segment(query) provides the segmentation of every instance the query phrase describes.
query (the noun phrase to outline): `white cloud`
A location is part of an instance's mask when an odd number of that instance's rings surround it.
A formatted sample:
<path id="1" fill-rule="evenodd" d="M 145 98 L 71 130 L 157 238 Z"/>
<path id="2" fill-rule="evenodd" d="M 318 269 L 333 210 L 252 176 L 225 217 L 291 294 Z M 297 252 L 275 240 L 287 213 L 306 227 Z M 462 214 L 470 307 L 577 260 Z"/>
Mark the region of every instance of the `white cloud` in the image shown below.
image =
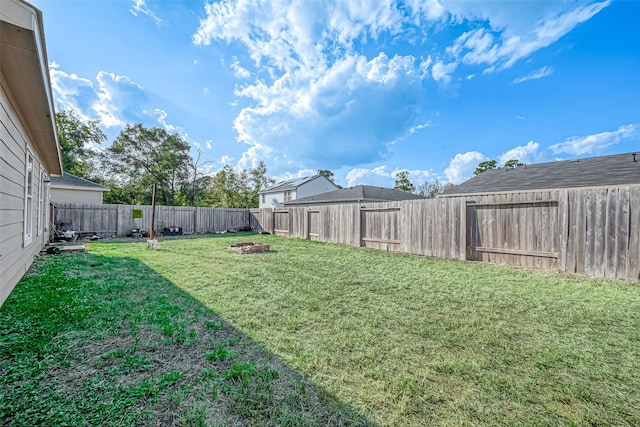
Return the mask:
<path id="1" fill-rule="evenodd" d="M 473 176 L 473 172 L 480 162 L 488 160 L 490 159 L 480 152 L 474 151 L 463 153 L 457 154 L 450 162 L 449 166 L 444 170 L 448 181 L 455 184 L 459 184 L 464 181 L 465 181 Z"/>
<path id="2" fill-rule="evenodd" d="M 393 188 L 396 180 L 395 175 L 401 171 L 407 171 L 409 174 L 409 179 L 416 187 L 426 181 L 432 178 L 433 174 L 428 170 L 411 170 L 396 168 L 391 171 L 387 165 L 382 165 L 374 168 L 355 168 L 350 170 L 347 174 L 345 179 L 348 186 L 365 185 L 370 185 L 389 188 Z"/>
<path id="3" fill-rule="evenodd" d="M 588 154 L 597 154 L 610 147 L 619 143 L 622 140 L 637 136 L 638 124 L 629 124 L 621 126 L 615 131 L 604 132 L 586 136 L 574 136 L 569 138 L 564 142 L 552 145 L 548 148 L 555 154 L 564 153 L 577 156 Z"/>
<path id="4" fill-rule="evenodd" d="M 441 61 L 438 61 L 432 66 L 431 71 L 433 79 L 439 82 L 446 84 L 450 83 L 451 79 L 452 79 L 451 74 L 455 71 L 457 67 L 457 63 L 453 62 L 451 63 L 445 64 Z"/>
<path id="5" fill-rule="evenodd" d="M 505 152 L 498 157 L 498 163 L 503 166 L 505 162 L 514 159 L 526 164 L 538 163 L 542 158 L 539 152 L 540 145 L 538 142 L 530 141 L 524 146 L 518 146 L 511 149 Z"/>
<path id="6" fill-rule="evenodd" d="M 355 168 L 348 172 L 345 179 L 348 187 L 359 185 L 371 185 L 383 187 L 393 187 L 394 183 L 394 179 L 392 177 L 392 173 L 385 164 L 372 169 L 364 168 Z"/>
<path id="7" fill-rule="evenodd" d="M 406 28 L 442 18 L 444 11 L 437 1 L 411 1 L 400 9 L 393 0 L 365 2 L 342 1 L 312 2 L 297 0 L 274 2 L 225 0 L 205 5 L 206 17 L 193 37 L 194 44 L 204 46 L 216 41 L 235 42 L 245 46 L 252 63 L 241 63 L 237 57 L 231 58 L 236 77 L 263 76 L 236 88 L 236 96 L 248 98 L 251 103 L 240 111 L 234 122 L 238 140 L 252 146 L 269 147 L 282 165 L 290 165 L 293 159 L 301 166 L 333 168 L 378 160 L 387 153 L 387 145 L 410 133 L 419 114 L 425 93 L 422 81 L 431 62 L 406 55 L 387 55 L 384 51 L 371 58 L 355 51 L 354 44 L 387 36 L 400 36 Z M 436 67 L 436 74 L 443 82 L 451 78 L 446 74 L 455 68 L 455 63 Z M 263 150 L 258 148 L 245 156 L 245 161 L 254 160 Z"/>
<path id="8" fill-rule="evenodd" d="M 452 45 L 447 49 L 447 53 L 466 64 L 486 65 L 485 72 L 492 72 L 510 67 L 518 61 L 529 56 L 533 53 L 554 43 L 578 25 L 588 20 L 610 4 L 610 1 L 592 3 L 554 2 L 518 2 L 506 3 L 462 1 L 458 2 L 446 2 L 445 7 L 460 20 L 485 21 L 487 26 L 473 29 L 459 36 Z"/>
<path id="9" fill-rule="evenodd" d="M 65 72 L 58 63 L 52 62 L 50 66 L 50 73 L 53 93 L 56 104 L 56 109 L 61 110 L 74 109 L 78 118 L 85 121 L 92 120 L 97 121 L 110 137 L 126 124 L 135 123 L 141 123 L 148 125 L 158 122 L 171 131 L 171 126 L 166 120 L 166 112 L 148 107 L 149 99 L 143 87 L 126 76 L 104 71 L 99 71 L 94 80 Z"/>
<path id="10" fill-rule="evenodd" d="M 278 155 L 301 162 L 315 168 L 333 168 L 378 160 L 387 150 L 387 145 L 408 132 L 417 118 L 423 91 L 412 57 L 388 57 L 382 53 L 368 62 L 363 56 L 349 56 L 327 68 L 323 75 L 311 80 L 295 75 L 285 75 L 269 86 L 262 82 L 244 86 L 237 94 L 253 100 L 254 104 L 242 109 L 234 123 L 240 141 L 252 145 L 267 145 Z"/>
<path id="11" fill-rule="evenodd" d="M 172 134 L 177 134 L 181 136 L 184 140 L 189 140 L 188 135 L 182 127 L 171 124 L 167 121 L 168 113 L 161 109 L 154 109 L 153 112 L 157 119 L 157 122 L 161 124 L 164 129 L 168 132 Z M 201 144 L 195 143 L 198 147 Z"/>
<path id="12" fill-rule="evenodd" d="M 425 128 L 433 126 L 431 125 L 433 124 L 429 121 L 414 126 L 409 129 L 409 134 L 414 134 Z"/>
<path id="13" fill-rule="evenodd" d="M 250 71 L 240 65 L 239 61 L 237 57 L 233 57 L 233 64 L 232 62 L 231 67 L 234 71 L 235 76 L 239 78 L 245 79 L 250 77 L 251 75 Z"/>
<path id="14" fill-rule="evenodd" d="M 526 120 L 526 117 L 521 115 L 517 115 L 515 116 L 516 120 Z"/>
<path id="15" fill-rule="evenodd" d="M 62 70 L 56 62 L 49 63 L 51 85 L 56 103 L 57 110 L 65 110 L 74 109 L 81 120 L 90 120 L 92 116 L 90 110 L 90 104 L 96 97 L 92 80 L 80 77 L 76 74 L 70 74 Z"/>
<path id="16" fill-rule="evenodd" d="M 243 47 L 247 52 L 225 59 L 241 81 L 234 94 L 247 99 L 234 121 L 238 141 L 249 145 L 240 162 L 249 166 L 269 153 L 274 170 L 312 168 L 340 168 L 386 160 L 389 145 L 419 129 L 418 122 L 434 81 L 447 86 L 463 64 L 481 69 L 464 69 L 460 79 L 470 80 L 483 69 L 485 73 L 509 68 L 516 62 L 553 43 L 608 5 L 608 1 L 597 3 L 553 2 L 505 2 L 397 0 L 365 1 L 341 0 L 314 1 L 298 0 L 219 0 L 205 3 L 205 14 L 191 40 L 198 47 L 220 42 Z M 467 29 L 444 52 L 432 39 L 433 33 L 456 31 Z M 406 43 L 394 43 L 399 39 L 410 42 L 422 52 L 430 52 L 418 58 L 398 48 Z M 450 168 L 452 176 L 459 181 L 459 176 L 455 162 Z M 240 106 L 236 100 L 229 105 Z"/>
<path id="17" fill-rule="evenodd" d="M 552 66 L 545 66 L 537 70 L 536 70 L 525 76 L 520 77 L 513 80 L 513 83 L 516 84 L 522 83 L 530 80 L 534 80 L 543 78 L 552 75 L 554 71 Z"/>
<path id="18" fill-rule="evenodd" d="M 98 89 L 96 93 L 98 98 L 91 107 L 98 117 L 102 125 L 106 127 L 121 127 L 132 120 L 129 119 L 140 118 L 143 108 L 136 109 L 144 103 L 143 87 L 134 82 L 126 76 L 122 76 L 111 73 L 100 71 L 96 77 L 98 84 Z"/>
<path id="19" fill-rule="evenodd" d="M 132 8 L 130 11 L 134 16 L 138 16 L 139 13 L 146 15 L 154 21 L 158 26 L 162 21 L 147 5 L 145 0 L 134 0 Z"/>

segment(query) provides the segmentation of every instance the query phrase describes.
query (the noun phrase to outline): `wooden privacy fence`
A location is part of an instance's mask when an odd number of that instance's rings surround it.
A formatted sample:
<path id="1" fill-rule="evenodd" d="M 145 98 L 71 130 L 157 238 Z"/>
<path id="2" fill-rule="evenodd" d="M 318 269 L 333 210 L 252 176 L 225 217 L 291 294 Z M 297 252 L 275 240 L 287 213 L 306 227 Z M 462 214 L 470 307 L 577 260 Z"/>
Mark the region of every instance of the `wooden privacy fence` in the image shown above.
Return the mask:
<path id="1" fill-rule="evenodd" d="M 283 236 L 445 258 L 483 261 L 542 269 L 556 269 L 561 272 L 573 273 L 595 277 L 617 278 L 636 281 L 640 278 L 640 186 L 624 187 L 545 191 L 443 198 L 380 203 L 348 204 L 251 210 L 250 227 Z"/>
<path id="2" fill-rule="evenodd" d="M 55 225 L 59 226 L 61 222 L 71 223 L 73 229 L 86 234 L 95 233 L 100 236 L 126 236 L 133 229 L 140 229 L 151 230 L 151 206 L 122 205 L 72 204 L 56 204 L 55 209 Z M 156 231 L 160 232 L 169 227 L 181 227 L 184 233 L 199 233 L 218 232 L 234 228 L 246 228 L 250 221 L 248 209 L 205 208 L 197 207 L 167 206 L 156 206 L 155 227 Z"/>
<path id="3" fill-rule="evenodd" d="M 640 279 L 640 186 L 563 190 L 455 197 L 395 202 L 259 209 L 235 209 L 156 206 L 156 230 L 161 231 L 166 227 L 182 227 L 183 231 L 195 233 L 217 232 L 233 228 L 245 228 L 290 237 L 437 257 L 490 262 L 573 273 L 595 277 L 617 278 L 636 281 Z M 65 221 L 70 222 L 75 230 L 106 235 L 126 236 L 134 228 L 150 229 L 151 206 L 59 204 L 56 208 L 55 224 Z"/>

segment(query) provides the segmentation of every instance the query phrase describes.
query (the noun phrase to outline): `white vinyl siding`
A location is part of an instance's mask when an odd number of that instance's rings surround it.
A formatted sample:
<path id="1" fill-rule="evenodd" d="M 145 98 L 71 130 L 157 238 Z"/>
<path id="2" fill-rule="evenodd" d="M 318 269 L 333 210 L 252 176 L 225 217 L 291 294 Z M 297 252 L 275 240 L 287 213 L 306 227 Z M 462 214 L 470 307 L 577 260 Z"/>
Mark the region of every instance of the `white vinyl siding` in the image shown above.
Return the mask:
<path id="1" fill-rule="evenodd" d="M 43 208 L 43 212 L 44 230 L 46 234 L 49 231 L 50 213 L 50 187 L 49 183 L 50 183 L 49 177 L 45 175 L 43 182 L 43 191 L 44 197 Z"/>
<path id="2" fill-rule="evenodd" d="M 26 151 L 25 172 L 25 199 L 24 222 L 24 244 L 25 246 L 31 243 L 33 235 L 33 187 L 34 163 L 33 156 L 29 150 Z"/>
<path id="3" fill-rule="evenodd" d="M 38 190 L 38 199 L 37 222 L 37 234 L 38 236 L 42 234 L 43 226 L 43 214 L 44 178 L 44 170 L 41 168 L 39 176 L 40 176 Z"/>
<path id="4" fill-rule="evenodd" d="M 296 196 L 294 200 L 316 195 L 332 191 L 339 189 L 335 184 L 322 175 L 316 178 L 301 185 L 297 188 L 297 192 Z"/>
<path id="5" fill-rule="evenodd" d="M 103 191 L 87 190 L 80 188 L 75 189 L 65 188 L 59 188 L 51 187 L 51 202 L 55 204 L 62 203 L 96 204 L 103 204 Z"/>
<path id="6" fill-rule="evenodd" d="M 45 240 L 44 233 L 37 237 L 32 235 L 30 245 L 25 242 L 26 223 L 27 212 L 31 213 L 32 222 L 38 210 L 32 198 L 31 209 L 27 208 L 26 196 L 27 192 L 27 173 L 29 155 L 32 160 L 32 171 L 38 171 L 41 167 L 37 152 L 33 149 L 26 130 L 19 115 L 15 111 L 11 97 L 6 88 L 6 83 L 0 73 L 0 305 L 3 303 L 16 284 L 31 265 L 34 257 L 41 249 Z M 39 175 L 34 175 L 32 183 L 32 197 L 37 197 L 37 180 Z"/>

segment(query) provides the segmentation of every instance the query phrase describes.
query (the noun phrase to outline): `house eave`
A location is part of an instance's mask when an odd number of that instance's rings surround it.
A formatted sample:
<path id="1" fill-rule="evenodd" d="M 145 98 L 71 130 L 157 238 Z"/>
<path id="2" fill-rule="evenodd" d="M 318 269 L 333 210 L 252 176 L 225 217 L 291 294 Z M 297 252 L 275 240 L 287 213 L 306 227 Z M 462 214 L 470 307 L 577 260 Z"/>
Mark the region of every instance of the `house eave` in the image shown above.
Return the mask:
<path id="1" fill-rule="evenodd" d="M 0 27 L 0 71 L 3 80 L 11 90 L 9 94 L 19 116 L 23 122 L 34 147 L 50 176 L 62 176 L 61 154 L 55 121 L 55 112 L 52 94 L 42 19 L 42 13 L 35 7 L 25 2 L 17 0 L 2 0 L 2 7 L 0 11 L 0 19 L 3 23 Z"/>
<path id="2" fill-rule="evenodd" d="M 59 185 L 52 183 L 50 187 L 52 189 L 68 190 L 83 191 L 102 192 L 102 193 L 110 191 L 110 189 L 105 187 L 85 187 L 79 186 L 63 185 Z"/>

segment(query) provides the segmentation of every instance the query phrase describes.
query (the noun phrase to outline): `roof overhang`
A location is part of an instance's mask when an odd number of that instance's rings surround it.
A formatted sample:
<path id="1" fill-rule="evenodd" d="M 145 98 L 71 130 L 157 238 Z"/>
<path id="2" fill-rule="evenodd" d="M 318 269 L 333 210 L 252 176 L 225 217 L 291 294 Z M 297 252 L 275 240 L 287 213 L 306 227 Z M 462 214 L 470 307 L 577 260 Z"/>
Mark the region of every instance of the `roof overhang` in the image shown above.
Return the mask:
<path id="1" fill-rule="evenodd" d="M 80 186 L 66 185 L 58 185 L 51 182 L 50 188 L 53 189 L 66 190 L 83 191 L 100 192 L 104 193 L 105 192 L 109 192 L 110 188 L 103 187 L 99 186 L 93 187 Z"/>
<path id="2" fill-rule="evenodd" d="M 34 147 L 49 174 L 55 176 L 62 176 L 61 156 L 55 121 L 55 112 L 51 87 L 42 20 L 42 14 L 38 9 L 27 3 L 20 0 L 2 0 L 2 8 L 0 8 L 0 71 L 9 89 L 9 95 L 14 103 L 18 114 L 25 126 Z"/>

